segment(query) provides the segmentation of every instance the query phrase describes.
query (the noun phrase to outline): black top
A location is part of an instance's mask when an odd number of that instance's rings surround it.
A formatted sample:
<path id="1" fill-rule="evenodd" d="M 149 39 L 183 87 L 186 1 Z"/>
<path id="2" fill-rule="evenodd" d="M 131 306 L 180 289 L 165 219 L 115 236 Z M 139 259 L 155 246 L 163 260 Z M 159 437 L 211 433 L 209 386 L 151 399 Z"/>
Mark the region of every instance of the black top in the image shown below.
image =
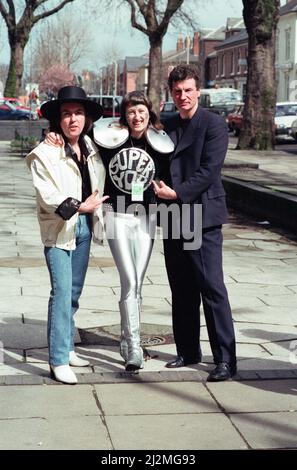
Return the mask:
<path id="1" fill-rule="evenodd" d="M 177 128 L 176 127 L 177 143 L 181 140 L 181 138 L 182 136 L 186 130 L 190 122 L 190 119 L 182 119 L 179 115 L 179 124 Z"/>
<path id="2" fill-rule="evenodd" d="M 82 180 L 82 198 L 81 202 L 84 202 L 92 193 L 90 179 L 89 171 L 87 162 L 88 152 L 84 140 L 80 138 L 79 142 L 79 146 L 81 151 L 81 160 L 78 160 L 78 156 L 69 143 L 65 144 L 65 152 L 66 156 L 72 158 L 76 164 L 80 172 Z"/>
<path id="3" fill-rule="evenodd" d="M 90 196 L 92 192 L 89 171 L 87 162 L 87 158 L 89 153 L 83 138 L 79 138 L 79 144 L 81 152 L 81 160 L 79 161 L 76 153 L 68 142 L 65 143 L 65 153 L 68 158 L 72 158 L 76 164 L 80 172 L 82 181 L 82 200 L 80 201 L 74 198 L 69 197 L 62 202 L 58 207 L 55 212 L 61 217 L 65 220 L 69 220 L 78 210 L 80 206 L 81 202 L 83 202 Z"/>
<path id="4" fill-rule="evenodd" d="M 155 173 L 154 180 L 158 179 L 163 168 L 166 164 L 168 160 L 168 154 L 161 154 L 154 150 L 148 143 L 145 137 L 138 139 L 129 137 L 125 143 L 116 148 L 110 149 L 100 146 L 98 146 L 100 155 L 106 170 L 106 176 L 104 194 L 109 196 L 107 203 L 111 203 L 115 211 L 120 210 L 117 206 L 117 197 L 121 196 L 125 198 L 125 209 L 132 204 L 136 204 L 131 198 L 131 194 L 123 192 L 114 184 L 111 178 L 109 170 L 109 163 L 114 156 L 123 149 L 134 147 L 144 150 L 150 155 L 154 162 L 155 168 Z M 155 204 L 156 202 L 155 194 L 152 185 L 146 189 L 143 194 L 143 202 L 137 202 L 137 205 L 142 204 L 147 211 L 149 204 Z"/>

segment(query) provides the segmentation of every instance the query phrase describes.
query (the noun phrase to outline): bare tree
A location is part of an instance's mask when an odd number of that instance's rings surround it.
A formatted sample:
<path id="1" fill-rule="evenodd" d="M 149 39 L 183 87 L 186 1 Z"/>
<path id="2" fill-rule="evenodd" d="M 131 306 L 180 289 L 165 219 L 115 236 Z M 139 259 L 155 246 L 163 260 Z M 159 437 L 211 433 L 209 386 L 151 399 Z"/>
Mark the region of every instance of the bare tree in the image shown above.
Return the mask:
<path id="1" fill-rule="evenodd" d="M 55 95 L 62 86 L 71 85 L 74 83 L 74 77 L 73 73 L 69 70 L 65 64 L 55 64 L 45 71 L 40 80 L 40 87 L 41 91 L 45 92 L 52 91 Z"/>
<path id="2" fill-rule="evenodd" d="M 69 18 L 69 14 L 62 14 L 47 22 L 43 26 L 35 41 L 35 44 L 32 63 L 32 70 L 37 76 L 33 78 L 38 81 L 41 75 L 50 67 L 56 64 L 65 64 L 68 69 L 72 69 L 83 56 L 90 52 L 91 37 L 91 33 L 85 28 L 80 19 Z"/>
<path id="3" fill-rule="evenodd" d="M 0 98 L 4 95 L 3 90 L 4 92 L 4 84 L 6 81 L 7 76 L 8 72 L 8 65 L 1 63 L 0 66 Z"/>
<path id="4" fill-rule="evenodd" d="M 5 90 L 6 96 L 18 96 L 20 92 L 23 72 L 23 62 L 24 50 L 29 38 L 33 26 L 41 20 L 54 14 L 63 8 L 67 4 L 75 0 L 67 0 L 59 1 L 57 5 L 46 10 L 45 4 L 52 4 L 52 1 L 44 0 L 25 0 L 25 6 L 19 16 L 16 11 L 16 6 L 21 7 L 21 4 L 15 5 L 17 3 L 13 0 L 0 0 L 0 12 L 6 24 L 8 31 L 8 37 L 11 53 L 8 76 L 6 83 Z M 17 16 L 20 18 L 17 20 Z"/>
<path id="5" fill-rule="evenodd" d="M 243 14 L 244 20 L 248 34 L 248 63 L 247 92 L 243 117 L 244 121 L 243 128 L 240 135 L 238 145 L 238 149 L 250 149 L 267 150 L 274 147 L 274 120 L 276 96 L 275 59 L 275 49 L 276 29 L 279 16 L 280 0 L 243 0 Z"/>
<path id="6" fill-rule="evenodd" d="M 100 68 L 100 82 L 101 94 L 111 94 L 113 89 L 119 94 L 118 79 L 119 74 L 118 67 L 118 62 L 122 54 L 121 47 L 116 40 L 112 40 L 111 42 L 107 43 L 103 43 L 97 52 L 97 57 L 100 56 L 100 64 L 98 63 L 98 59 L 94 61 L 96 64 L 96 69 L 99 70 Z M 102 67 L 103 63 L 106 66 Z"/>
<path id="7" fill-rule="evenodd" d="M 156 0 L 123 0 L 129 5 L 131 13 L 131 23 L 132 27 L 137 29 L 148 36 L 150 45 L 149 58 L 148 93 L 153 104 L 155 110 L 160 110 L 160 86 L 162 82 L 162 43 L 172 17 L 180 8 L 185 0 L 167 0 L 162 9 L 161 2 L 156 2 Z"/>

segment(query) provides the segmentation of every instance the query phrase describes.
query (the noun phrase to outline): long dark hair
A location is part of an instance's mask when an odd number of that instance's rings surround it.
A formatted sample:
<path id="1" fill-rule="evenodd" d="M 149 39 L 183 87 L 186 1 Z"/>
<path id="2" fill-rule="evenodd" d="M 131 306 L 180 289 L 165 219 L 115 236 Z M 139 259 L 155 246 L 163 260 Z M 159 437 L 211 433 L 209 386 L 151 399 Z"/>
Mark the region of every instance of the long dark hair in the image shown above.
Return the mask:
<path id="1" fill-rule="evenodd" d="M 119 121 L 121 125 L 128 127 L 128 123 L 126 117 L 126 110 L 128 106 L 135 106 L 139 104 L 145 105 L 148 110 L 149 114 L 149 123 L 157 129 L 159 130 L 163 128 L 162 124 L 156 114 L 153 110 L 151 101 L 143 92 L 139 91 L 133 91 L 127 94 L 126 94 L 121 103 L 120 112 L 120 117 Z"/>
<path id="2" fill-rule="evenodd" d="M 63 139 L 65 136 L 62 130 L 60 122 L 61 120 L 61 115 L 60 110 L 59 108 L 59 112 L 55 118 L 49 121 L 49 128 L 50 132 L 53 132 L 58 133 L 63 135 Z M 83 107 L 85 112 L 85 124 L 83 129 L 81 135 L 84 135 L 88 133 L 92 127 L 93 126 L 93 122 L 91 118 L 87 113 L 85 107 L 80 103 Z"/>

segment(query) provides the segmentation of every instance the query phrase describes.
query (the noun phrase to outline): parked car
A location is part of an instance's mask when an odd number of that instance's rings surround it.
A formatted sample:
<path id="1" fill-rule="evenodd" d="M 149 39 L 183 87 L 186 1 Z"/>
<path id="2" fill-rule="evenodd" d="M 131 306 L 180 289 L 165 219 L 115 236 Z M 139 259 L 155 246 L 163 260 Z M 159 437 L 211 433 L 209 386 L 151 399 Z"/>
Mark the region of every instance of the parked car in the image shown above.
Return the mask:
<path id="1" fill-rule="evenodd" d="M 4 100 L 15 106 L 18 109 L 23 109 L 30 110 L 30 107 L 24 105 L 20 100 L 16 98 L 4 97 L 3 100 Z"/>
<path id="2" fill-rule="evenodd" d="M 209 89 L 200 89 L 199 105 L 204 108 L 217 114 L 227 117 L 228 114 L 234 112 L 239 106 L 244 104 L 242 97 L 238 89 L 230 88 L 211 88 Z"/>
<path id="3" fill-rule="evenodd" d="M 297 118 L 297 102 L 276 102 L 275 123 L 275 135 L 276 139 L 285 139 L 289 137 L 293 137 L 292 124 Z M 296 136 L 296 131 L 295 134 Z"/>
<path id="4" fill-rule="evenodd" d="M 95 95 L 93 94 L 88 96 L 89 99 L 98 103 L 102 106 L 103 110 L 103 117 L 119 117 L 120 115 L 120 105 L 122 100 L 122 96 L 104 95 Z"/>
<path id="5" fill-rule="evenodd" d="M 233 134 L 235 136 L 239 136 L 241 128 L 242 128 L 243 120 L 243 111 L 244 105 L 241 105 L 237 107 L 237 109 L 233 112 L 228 114 L 227 118 L 227 122 L 229 129 Z"/>
<path id="6" fill-rule="evenodd" d="M 7 101 L 2 99 L 1 101 L 0 99 L 0 120 L 33 120 L 37 119 L 37 113 L 33 111 L 28 110 L 19 108 L 19 109 Z"/>
<path id="7" fill-rule="evenodd" d="M 173 116 L 178 114 L 177 108 L 173 102 L 163 102 L 162 107 L 160 113 L 160 120 L 164 122 L 165 121 L 169 118 Z"/>
<path id="8" fill-rule="evenodd" d="M 292 122 L 291 127 L 291 132 L 290 134 L 293 139 L 297 142 L 297 118 Z"/>

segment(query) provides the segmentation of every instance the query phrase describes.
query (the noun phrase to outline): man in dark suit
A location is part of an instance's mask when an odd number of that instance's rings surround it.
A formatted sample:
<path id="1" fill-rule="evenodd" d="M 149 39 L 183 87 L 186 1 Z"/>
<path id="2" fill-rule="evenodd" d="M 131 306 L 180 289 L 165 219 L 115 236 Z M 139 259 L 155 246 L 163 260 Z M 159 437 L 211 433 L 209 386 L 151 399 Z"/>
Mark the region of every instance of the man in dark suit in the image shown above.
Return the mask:
<path id="1" fill-rule="evenodd" d="M 186 249 L 183 237 L 175 238 L 169 235 L 164 241 L 165 262 L 172 295 L 173 330 L 178 356 L 166 364 L 169 369 L 197 363 L 201 361 L 200 337 L 200 319 L 199 308 L 202 301 L 211 348 L 216 367 L 209 374 L 207 381 L 220 381 L 230 379 L 236 372 L 235 338 L 230 306 L 223 276 L 222 261 L 222 226 L 227 220 L 225 193 L 221 179 L 221 169 L 226 155 L 228 140 L 227 126 L 223 118 L 198 106 L 198 99 L 200 95 L 199 75 L 195 67 L 187 65 L 179 65 L 171 71 L 168 82 L 172 97 L 180 114 L 165 122 L 165 129 L 176 145 L 168 170 L 168 174 L 159 185 L 154 183 L 155 191 L 158 197 L 168 204 L 189 204 L 192 209 L 195 204 L 202 204 L 202 243 L 200 248 Z"/>

